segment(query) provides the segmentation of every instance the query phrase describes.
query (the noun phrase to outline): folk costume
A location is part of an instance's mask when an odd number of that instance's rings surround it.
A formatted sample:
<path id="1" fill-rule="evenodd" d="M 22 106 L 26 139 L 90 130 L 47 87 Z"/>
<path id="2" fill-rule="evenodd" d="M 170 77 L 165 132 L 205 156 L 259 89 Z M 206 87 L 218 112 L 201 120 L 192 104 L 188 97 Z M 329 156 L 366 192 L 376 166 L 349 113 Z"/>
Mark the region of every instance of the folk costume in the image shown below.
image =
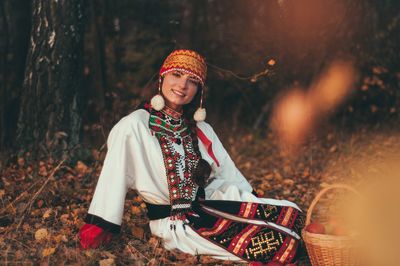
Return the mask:
<path id="1" fill-rule="evenodd" d="M 125 196 L 128 189 L 135 189 L 147 205 L 150 228 L 153 234 L 163 239 L 165 249 L 178 249 L 189 254 L 205 254 L 221 259 L 268 262 L 273 261 L 288 263 L 293 260 L 300 243 L 300 231 L 303 224 L 303 215 L 297 205 L 289 201 L 263 198 L 258 198 L 251 186 L 235 165 L 210 125 L 203 121 L 196 122 L 194 131 L 186 117 L 177 115 L 166 107 L 160 110 L 155 110 L 150 103 L 143 106 L 122 119 L 112 128 L 107 141 L 108 150 L 100 177 L 86 219 L 86 225 L 82 227 L 80 233 L 82 248 L 96 247 L 102 242 L 108 242 L 111 238 L 111 234 L 119 232 L 122 219 Z M 197 77 L 203 87 L 206 75 L 206 65 L 204 59 L 195 52 L 187 50 L 178 50 L 170 54 L 159 71 L 161 77 L 170 71 L 178 69 Z M 211 166 L 211 174 L 205 187 L 199 187 L 194 180 L 194 174 L 201 158 Z"/>

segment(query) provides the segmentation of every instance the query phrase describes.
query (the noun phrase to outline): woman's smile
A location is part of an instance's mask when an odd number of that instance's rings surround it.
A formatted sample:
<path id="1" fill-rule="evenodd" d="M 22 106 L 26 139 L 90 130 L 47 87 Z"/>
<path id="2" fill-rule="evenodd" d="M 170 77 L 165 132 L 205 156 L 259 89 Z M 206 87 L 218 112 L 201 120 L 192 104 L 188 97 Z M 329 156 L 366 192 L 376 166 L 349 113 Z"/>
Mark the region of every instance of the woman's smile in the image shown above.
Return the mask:
<path id="1" fill-rule="evenodd" d="M 185 97 L 186 95 L 186 94 L 182 92 L 177 90 L 171 89 L 172 92 L 176 95 L 181 97 Z"/>

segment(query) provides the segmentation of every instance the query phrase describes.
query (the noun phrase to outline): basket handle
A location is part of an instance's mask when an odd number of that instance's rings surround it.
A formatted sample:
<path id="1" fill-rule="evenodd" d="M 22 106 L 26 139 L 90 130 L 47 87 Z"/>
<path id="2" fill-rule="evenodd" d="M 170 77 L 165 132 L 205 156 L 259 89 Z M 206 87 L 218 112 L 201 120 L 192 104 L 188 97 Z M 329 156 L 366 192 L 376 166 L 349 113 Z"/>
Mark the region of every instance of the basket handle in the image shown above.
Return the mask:
<path id="1" fill-rule="evenodd" d="M 330 185 L 321 190 L 315 197 L 309 207 L 307 213 L 305 226 L 309 225 L 311 221 L 311 216 L 314 208 L 317 203 L 324 194 L 328 191 L 334 189 L 345 189 L 350 191 L 354 193 L 359 196 L 361 196 L 361 194 L 356 190 L 350 186 L 349 185 L 341 184 L 332 184 L 334 185 Z"/>

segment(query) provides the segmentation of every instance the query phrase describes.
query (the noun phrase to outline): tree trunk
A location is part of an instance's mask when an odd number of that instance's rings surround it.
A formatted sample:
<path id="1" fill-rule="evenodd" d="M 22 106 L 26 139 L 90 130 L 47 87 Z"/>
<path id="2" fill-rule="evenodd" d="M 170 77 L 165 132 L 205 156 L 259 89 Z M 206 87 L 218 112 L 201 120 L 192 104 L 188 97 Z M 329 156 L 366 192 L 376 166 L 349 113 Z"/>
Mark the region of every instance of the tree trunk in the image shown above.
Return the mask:
<path id="1" fill-rule="evenodd" d="M 4 151 L 10 147 L 15 137 L 20 101 L 20 97 L 24 76 L 25 64 L 28 47 L 31 24 L 30 19 L 31 9 L 30 0 L 5 0 L 0 2 L 0 93 L 0 150 Z"/>
<path id="2" fill-rule="evenodd" d="M 107 83 L 106 72 L 107 74 L 105 55 L 105 43 L 106 43 L 104 31 L 104 17 L 106 12 L 105 7 L 105 1 L 89 1 L 88 5 L 90 8 L 89 12 L 91 21 L 91 31 L 93 35 L 93 57 L 90 59 L 91 63 L 90 67 L 92 71 L 92 80 L 95 90 L 95 95 L 89 95 L 96 99 L 98 110 L 103 110 L 105 101 L 104 98 L 107 87 L 108 87 Z"/>
<path id="3" fill-rule="evenodd" d="M 5 1 L 0 6 L 0 13 L 1 17 L 0 24 L 0 57 L 1 55 L 0 62 L 0 74 L 1 72 L 0 79 L 0 150 L 3 150 L 5 142 L 6 128 L 5 118 L 6 92 L 6 87 L 7 73 L 6 69 L 7 63 L 8 48 L 9 38 L 7 18 L 5 12 Z"/>
<path id="4" fill-rule="evenodd" d="M 17 139 L 19 147 L 25 150 L 29 148 L 34 156 L 51 156 L 57 158 L 79 143 L 81 126 L 81 117 L 79 105 L 83 68 L 84 0 L 59 0 L 55 1 L 41 0 L 34 0 L 32 6 L 32 24 L 31 39 L 27 61 L 21 106 L 18 124 Z"/>

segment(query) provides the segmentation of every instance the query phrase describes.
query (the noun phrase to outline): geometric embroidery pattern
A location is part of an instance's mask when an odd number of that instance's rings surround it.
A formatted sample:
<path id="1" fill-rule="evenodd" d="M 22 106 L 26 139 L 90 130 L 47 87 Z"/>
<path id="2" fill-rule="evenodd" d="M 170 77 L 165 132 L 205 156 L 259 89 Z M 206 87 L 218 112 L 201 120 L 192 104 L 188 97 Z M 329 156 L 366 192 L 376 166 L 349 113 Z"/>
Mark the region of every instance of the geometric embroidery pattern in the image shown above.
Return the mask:
<path id="1" fill-rule="evenodd" d="M 242 218 L 257 219 L 276 224 L 294 231 L 300 236 L 300 231 L 304 224 L 304 215 L 294 208 L 262 204 L 230 201 L 217 201 L 208 200 L 200 202 L 202 207 L 194 211 L 202 218 L 193 220 L 189 219 L 191 228 L 204 238 L 222 247 L 233 254 L 247 261 L 259 261 L 265 263 L 271 261 L 278 261 L 282 263 L 287 263 L 291 262 L 296 253 L 299 241 L 283 231 L 264 225 L 257 225 L 219 217 L 217 214 L 208 212 L 204 207 L 210 208 Z"/>
<path id="2" fill-rule="evenodd" d="M 269 253 L 278 251 L 279 247 L 282 243 L 283 242 L 281 234 L 279 232 L 279 238 L 277 239 L 272 231 L 267 232 L 263 233 L 257 235 L 251 239 L 251 241 L 252 247 L 249 247 L 248 250 L 249 254 L 251 254 L 256 258 L 258 258 L 266 255 Z"/>

